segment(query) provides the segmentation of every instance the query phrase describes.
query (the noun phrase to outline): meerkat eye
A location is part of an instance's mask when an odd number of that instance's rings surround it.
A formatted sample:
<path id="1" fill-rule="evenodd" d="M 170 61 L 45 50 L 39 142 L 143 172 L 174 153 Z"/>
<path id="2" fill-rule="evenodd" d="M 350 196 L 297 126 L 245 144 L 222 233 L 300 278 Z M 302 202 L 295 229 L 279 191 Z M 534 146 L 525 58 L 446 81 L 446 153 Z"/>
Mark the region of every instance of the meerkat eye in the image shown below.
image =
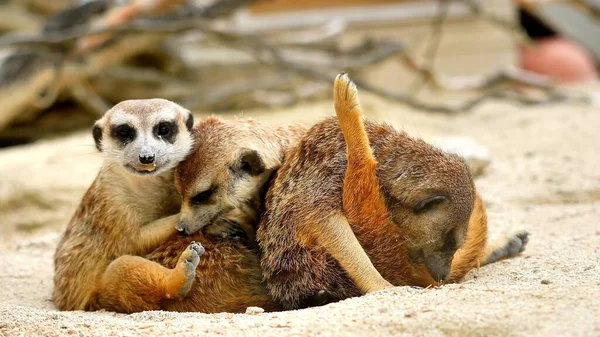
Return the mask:
<path id="1" fill-rule="evenodd" d="M 157 133 L 158 135 L 163 137 L 168 136 L 171 132 L 171 124 L 167 122 L 162 122 L 158 124 Z"/>
<path id="2" fill-rule="evenodd" d="M 437 195 L 437 196 L 430 197 L 421 201 L 413 208 L 413 211 L 418 214 L 425 212 L 431 209 L 435 206 L 442 203 L 443 202 L 448 199 L 446 197 L 441 195 Z"/>
<path id="3" fill-rule="evenodd" d="M 113 135 L 119 140 L 123 142 L 125 142 L 132 141 L 135 137 L 135 130 L 130 126 L 126 124 L 123 124 L 113 128 Z"/>
<path id="4" fill-rule="evenodd" d="M 162 121 L 155 125 L 153 131 L 155 137 L 170 143 L 174 143 L 176 139 L 178 132 L 178 126 L 176 122 Z"/>
<path id="5" fill-rule="evenodd" d="M 193 205 L 199 205 L 207 202 L 208 200 L 212 195 L 214 191 L 212 188 L 196 194 L 190 199 L 190 203 Z"/>

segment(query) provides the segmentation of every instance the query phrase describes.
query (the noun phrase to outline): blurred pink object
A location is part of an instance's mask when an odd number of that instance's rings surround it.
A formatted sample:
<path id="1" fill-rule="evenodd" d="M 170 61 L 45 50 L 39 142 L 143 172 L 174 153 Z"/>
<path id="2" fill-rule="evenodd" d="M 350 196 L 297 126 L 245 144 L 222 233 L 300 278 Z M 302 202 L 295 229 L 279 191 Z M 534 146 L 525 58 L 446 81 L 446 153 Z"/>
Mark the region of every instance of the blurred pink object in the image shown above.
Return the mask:
<path id="1" fill-rule="evenodd" d="M 536 41 L 533 46 L 520 46 L 519 51 L 520 61 L 520 65 L 522 69 L 549 76 L 558 82 L 566 83 L 570 83 L 586 81 L 594 79 L 598 77 L 594 62 L 590 54 L 583 48 L 565 39 L 558 37 L 540 39 Z"/>

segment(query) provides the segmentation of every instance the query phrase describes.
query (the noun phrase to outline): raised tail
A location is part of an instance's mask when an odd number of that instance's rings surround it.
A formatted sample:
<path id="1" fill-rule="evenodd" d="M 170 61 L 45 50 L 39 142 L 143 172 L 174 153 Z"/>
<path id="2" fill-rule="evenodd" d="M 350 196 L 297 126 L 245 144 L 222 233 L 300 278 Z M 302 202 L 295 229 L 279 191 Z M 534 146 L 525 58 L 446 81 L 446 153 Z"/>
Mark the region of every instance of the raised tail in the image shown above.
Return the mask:
<path id="1" fill-rule="evenodd" d="M 339 124 L 346 143 L 347 165 L 343 186 L 343 209 L 351 223 L 357 224 L 354 228 L 356 234 L 360 236 L 362 231 L 372 232 L 376 228 L 386 227 L 388 223 L 388 214 L 384 199 L 380 192 L 376 172 L 376 161 L 372 152 L 362 116 L 357 89 L 346 73 L 341 73 L 334 80 L 334 105 Z"/>
<path id="2" fill-rule="evenodd" d="M 341 73 L 336 76 L 334 83 L 334 91 L 333 91 L 335 111 L 347 146 L 347 155 L 349 162 L 360 162 L 366 160 L 375 163 L 367 134 L 364 126 L 357 88 L 346 73 Z"/>

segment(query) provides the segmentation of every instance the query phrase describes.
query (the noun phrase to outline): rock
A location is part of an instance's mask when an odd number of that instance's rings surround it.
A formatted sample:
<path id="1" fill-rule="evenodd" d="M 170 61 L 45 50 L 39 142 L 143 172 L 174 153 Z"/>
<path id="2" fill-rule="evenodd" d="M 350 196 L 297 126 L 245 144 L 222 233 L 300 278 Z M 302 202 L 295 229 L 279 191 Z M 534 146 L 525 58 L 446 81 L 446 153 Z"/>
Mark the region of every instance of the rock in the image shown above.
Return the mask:
<path id="1" fill-rule="evenodd" d="M 542 284 L 546 285 L 552 283 L 550 280 L 544 279 L 545 280 L 541 280 L 541 284 Z"/>
<path id="2" fill-rule="evenodd" d="M 251 315 L 255 315 L 259 314 L 264 313 L 264 309 L 259 307 L 247 307 L 246 312 L 244 313 Z"/>
<path id="3" fill-rule="evenodd" d="M 432 143 L 440 149 L 446 152 L 456 154 L 464 158 L 468 165 L 470 170 L 474 177 L 482 175 L 485 169 L 491 163 L 491 157 L 488 149 L 471 138 L 460 136 L 453 137 L 435 138 Z"/>

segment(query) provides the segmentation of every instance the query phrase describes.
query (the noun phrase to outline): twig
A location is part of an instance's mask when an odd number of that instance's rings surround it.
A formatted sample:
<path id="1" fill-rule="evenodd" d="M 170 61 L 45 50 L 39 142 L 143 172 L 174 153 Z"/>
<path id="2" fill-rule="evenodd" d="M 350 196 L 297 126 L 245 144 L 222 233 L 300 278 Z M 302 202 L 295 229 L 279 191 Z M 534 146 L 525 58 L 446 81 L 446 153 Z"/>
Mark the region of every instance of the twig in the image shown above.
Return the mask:
<path id="1" fill-rule="evenodd" d="M 432 21 L 432 26 L 427 49 L 424 56 L 425 62 L 424 60 L 425 65 L 421 69 L 423 70 L 413 83 L 410 90 L 416 96 L 423 86 L 427 85 L 431 80 L 433 78 L 434 66 L 437 53 L 442 40 L 443 26 L 448 14 L 449 0 L 438 0 L 438 14 Z"/>
<path id="2" fill-rule="evenodd" d="M 234 10 L 243 5 L 253 2 L 255 0 L 227 0 L 223 1 L 218 1 L 213 5 L 201 9 L 196 12 L 189 12 L 172 17 L 164 20 L 158 19 L 153 20 L 149 19 L 139 19 L 135 21 L 123 21 L 119 24 L 100 27 L 91 29 L 81 28 L 66 32 L 56 33 L 51 33 L 41 36 L 12 36 L 0 38 L 0 48 L 11 46 L 14 47 L 58 47 L 63 46 L 85 37 L 96 36 L 111 33 L 129 34 L 140 33 L 181 33 L 192 30 L 216 30 L 217 25 L 210 20 L 218 14 L 223 15 L 228 15 Z"/>
<path id="3" fill-rule="evenodd" d="M 375 87 L 370 84 L 355 77 L 354 82 L 359 88 L 391 100 L 405 104 L 416 109 L 430 112 L 445 113 L 453 114 L 463 112 L 467 112 L 471 110 L 476 106 L 491 98 L 502 98 L 526 105 L 536 105 L 566 100 L 571 98 L 564 95 L 558 95 L 550 86 L 540 87 L 549 93 L 549 100 L 534 100 L 521 97 L 513 97 L 506 94 L 504 90 L 491 90 L 480 95 L 456 107 L 444 105 L 430 104 L 419 101 L 406 94 L 400 93 L 393 93 L 383 89 Z M 255 55 L 260 62 L 272 64 L 283 70 L 291 70 L 302 76 L 322 81 L 330 82 L 334 72 L 330 69 L 309 68 L 289 61 L 284 58 L 278 50 L 269 44 L 260 37 L 255 35 L 246 35 L 244 41 L 235 41 L 239 43 L 244 42 L 249 43 L 251 48 L 255 49 Z M 216 36 L 223 38 L 225 42 L 230 43 L 235 40 L 235 36 L 229 36 L 219 31 Z M 268 59 L 261 54 L 262 50 L 268 54 Z M 536 86 L 533 80 L 528 82 Z M 501 76 L 508 76 L 504 72 Z"/>
<path id="4" fill-rule="evenodd" d="M 106 13 L 102 19 L 102 26 L 107 27 L 119 25 L 131 21 L 140 15 L 157 14 L 168 12 L 185 1 L 186 0 L 134 0 L 129 3 L 117 7 L 110 10 Z M 80 41 L 78 47 L 79 51 L 85 51 L 93 49 L 104 43 L 110 39 L 112 35 L 108 34 L 87 36 Z"/>
<path id="5" fill-rule="evenodd" d="M 432 41 L 427 49 L 423 66 L 417 64 L 400 43 L 387 41 L 375 43 L 366 43 L 351 51 L 319 50 L 325 61 L 320 64 L 304 60 L 285 52 L 285 48 L 301 46 L 308 49 L 321 43 L 322 39 L 315 38 L 314 33 L 299 37 L 287 44 L 255 34 L 248 34 L 226 28 L 210 18 L 231 13 L 235 7 L 252 1 L 234 0 L 225 0 L 201 10 L 188 10 L 183 13 L 166 17 L 150 19 L 122 20 L 112 25 L 90 29 L 81 28 L 35 37 L 14 37 L 0 39 L 0 48 L 9 46 L 71 50 L 71 53 L 63 53 L 63 58 L 71 62 L 72 53 L 87 62 L 77 63 L 79 67 L 65 75 L 63 81 L 56 81 L 58 89 L 69 88 L 120 63 L 125 57 L 146 50 L 149 46 L 161 41 L 167 35 L 196 31 L 229 47 L 247 52 L 259 63 L 284 74 L 284 78 L 261 82 L 250 82 L 220 91 L 205 101 L 203 106 L 220 103 L 238 95 L 251 95 L 261 88 L 267 90 L 280 86 L 294 90 L 292 73 L 305 79 L 330 84 L 334 75 L 342 70 L 358 70 L 398 54 L 408 68 L 416 72 L 424 82 L 439 88 L 457 90 L 486 90 L 479 95 L 457 106 L 451 106 L 422 102 L 404 93 L 396 93 L 375 86 L 355 76 L 355 82 L 361 89 L 424 111 L 453 114 L 468 111 L 490 98 L 500 98 L 528 105 L 565 100 L 567 96 L 558 94 L 547 79 L 533 76 L 529 73 L 504 71 L 488 76 L 465 78 L 448 78 L 433 72 L 434 63 L 439 47 L 442 28 L 448 12 L 447 0 L 441 0 L 439 14 L 433 22 Z M 496 88 L 500 83 L 519 82 L 540 89 L 546 94 L 545 99 L 532 99 L 519 92 Z M 108 36 L 112 38 L 113 44 L 96 44 L 97 48 L 84 48 L 78 51 L 73 50 L 74 43 L 89 37 Z M 102 108 L 101 97 L 92 95 L 93 101 L 86 101 L 86 96 L 74 90 L 73 95 L 84 105 L 98 113 Z M 134 80 L 156 82 L 164 72 L 151 73 L 140 70 Z M 138 34 L 145 38 L 125 39 L 136 43 L 129 43 L 119 38 Z M 343 26 L 331 29 L 331 37 L 338 36 Z M 286 102 L 294 102 L 294 96 L 290 94 Z M 199 105 L 188 97 L 187 104 Z M 131 19 L 135 16 L 131 14 L 124 18 Z M 186 83 L 180 83 L 180 87 L 186 87 Z"/>
<path id="6" fill-rule="evenodd" d="M 95 93 L 93 89 L 89 85 L 86 81 L 81 81 L 80 85 L 70 87 L 69 92 L 72 98 L 78 103 L 92 114 L 96 118 L 101 118 L 104 114 L 110 107 L 109 104 L 102 99 L 102 97 Z"/>
<path id="7" fill-rule="evenodd" d="M 115 26 L 110 26 L 91 29 L 79 29 L 63 33 L 55 33 L 42 36 L 11 36 L 0 39 L 0 48 L 9 47 L 59 47 L 70 43 L 84 37 L 99 35 L 109 33 L 131 34 L 138 33 L 168 33 L 172 34 L 185 32 L 191 30 L 213 30 L 211 22 L 200 19 L 192 18 L 181 20 L 155 22 L 151 20 L 139 20 Z"/>
<path id="8" fill-rule="evenodd" d="M 461 0 L 471 11 L 473 13 L 477 15 L 482 19 L 506 31 L 514 37 L 516 37 L 517 42 L 526 43 L 530 42 L 530 39 L 527 34 L 524 33 L 520 26 L 510 21 L 492 14 L 483 11 L 479 3 L 474 0 Z"/>
<path id="9" fill-rule="evenodd" d="M 249 93 L 260 90 L 279 88 L 286 84 L 290 79 L 289 73 L 277 77 L 258 80 L 253 79 L 241 84 L 233 86 L 229 86 L 220 90 L 211 92 L 210 96 L 204 96 L 200 97 L 197 95 L 190 97 L 181 99 L 181 104 L 189 108 L 208 108 L 227 100 L 234 96 Z"/>

